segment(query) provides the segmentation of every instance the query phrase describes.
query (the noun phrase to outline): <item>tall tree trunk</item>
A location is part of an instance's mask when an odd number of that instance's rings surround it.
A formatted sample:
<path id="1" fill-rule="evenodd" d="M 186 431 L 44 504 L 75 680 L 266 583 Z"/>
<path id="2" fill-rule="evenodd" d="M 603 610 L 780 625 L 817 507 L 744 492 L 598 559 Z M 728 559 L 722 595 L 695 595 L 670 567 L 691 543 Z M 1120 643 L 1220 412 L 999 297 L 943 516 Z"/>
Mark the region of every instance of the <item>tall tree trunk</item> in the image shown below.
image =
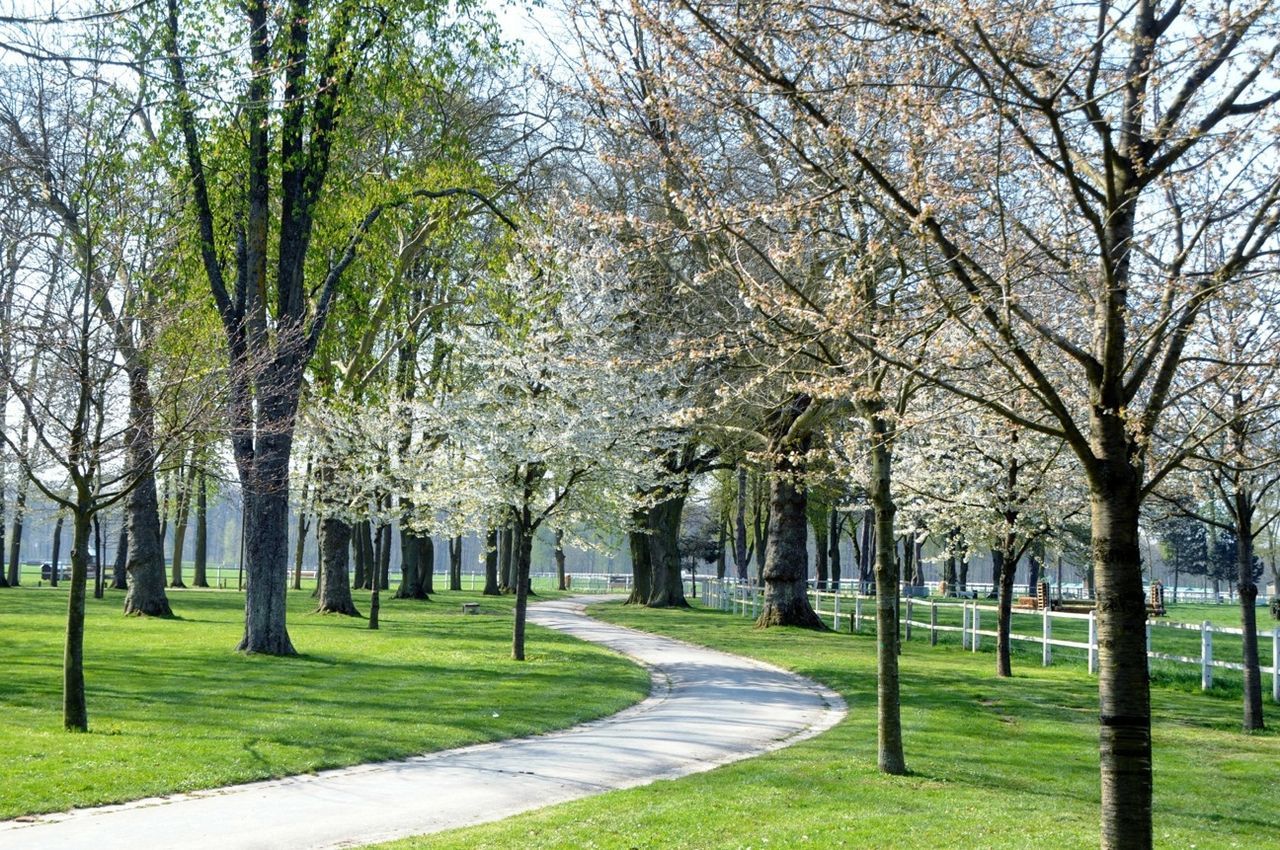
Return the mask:
<path id="1" fill-rule="evenodd" d="M 900 704 L 899 645 L 897 614 L 898 581 L 894 539 L 895 504 L 892 497 L 892 455 L 888 442 L 888 427 L 881 415 L 873 414 L 868 417 L 872 432 L 870 448 L 871 470 L 869 495 L 875 518 L 875 569 L 877 637 L 877 709 L 878 765 L 881 772 L 902 776 L 907 772 L 903 747 Z"/>
<path id="2" fill-rule="evenodd" d="M 555 531 L 554 556 L 556 567 L 558 590 L 563 591 L 567 589 L 566 584 L 565 553 L 563 547 L 564 530 L 558 527 Z"/>
<path id="3" fill-rule="evenodd" d="M 402 522 L 400 527 L 401 557 L 401 581 L 394 598 L 399 599 L 426 599 L 427 595 L 424 591 L 420 573 L 421 548 L 418 541 L 418 536 L 409 528 L 406 520 Z M 408 508 L 410 504 L 402 499 L 401 504 L 402 508 Z"/>
<path id="4" fill-rule="evenodd" d="M 679 528 L 687 492 L 682 488 L 648 510 L 650 589 L 647 606 L 656 608 L 679 607 L 689 607 L 685 597 L 681 569 L 679 545 Z"/>
<path id="5" fill-rule="evenodd" d="M 633 511 L 632 518 L 633 528 L 627 533 L 632 565 L 632 589 L 626 604 L 646 605 L 651 595 L 652 585 L 651 551 L 649 543 L 649 522 L 648 509 Z"/>
<path id="6" fill-rule="evenodd" d="M 377 577 L 377 560 L 373 538 L 373 523 L 367 519 L 356 524 L 352 532 L 358 534 L 360 546 L 364 554 L 364 579 L 361 585 L 363 589 L 372 590 L 376 583 Z"/>
<path id="7" fill-rule="evenodd" d="M 316 612 L 339 614 L 347 616 L 361 616 L 354 606 L 349 583 L 349 552 L 352 542 L 352 528 L 347 522 L 334 517 L 325 517 L 320 521 L 321 543 L 320 557 L 324 564 L 320 588 L 320 597 Z"/>
<path id="8" fill-rule="evenodd" d="M 262 403 L 262 421 L 277 424 L 256 437 L 253 456 L 247 469 L 243 457 L 238 459 L 246 507 L 246 532 L 245 633 L 237 649 L 244 652 L 278 655 L 296 655 L 287 631 L 285 594 L 287 583 L 289 494 L 288 471 L 292 445 L 292 423 L 297 401 L 288 401 L 287 410 L 281 410 L 284 400 L 269 398 Z M 285 388 L 297 385 L 283 375 L 276 379 Z M 271 395 L 281 390 L 273 387 Z"/>
<path id="9" fill-rule="evenodd" d="M 1242 618 L 1243 710 L 1242 729 L 1247 732 L 1263 730 L 1264 726 L 1261 677 L 1257 634 L 1256 605 L 1258 589 L 1253 577 L 1254 543 L 1252 494 L 1238 487 L 1234 499 L 1237 530 L 1236 549 L 1238 574 L 1237 587 Z"/>
<path id="10" fill-rule="evenodd" d="M 120 533 L 118 539 L 118 543 L 114 558 L 113 567 L 112 588 L 119 590 L 128 590 L 128 585 L 126 577 L 128 538 L 126 519 L 122 516 Z"/>
<path id="11" fill-rule="evenodd" d="M 87 511 L 78 510 L 73 513 L 73 535 L 71 559 L 71 582 L 68 605 L 63 674 L 64 683 L 63 704 L 64 727 L 69 731 L 88 732 L 88 724 L 83 659 L 83 644 L 91 517 Z M 55 541 L 60 538 L 61 516 L 58 536 Z"/>
<path id="12" fill-rule="evenodd" d="M 735 571 L 739 582 L 746 582 L 748 578 L 747 528 L 745 519 L 747 495 L 747 469 L 743 466 L 739 466 L 736 475 L 737 488 L 735 504 L 734 543 Z"/>
<path id="13" fill-rule="evenodd" d="M 1152 772 L 1149 686 L 1145 634 L 1146 611 L 1139 546 L 1140 479 L 1128 460 L 1128 436 L 1118 416 L 1108 416 L 1106 422 L 1095 424 L 1095 447 L 1101 449 L 1099 467 L 1090 477 L 1093 566 L 1096 596 L 1099 678 L 1101 806 L 1102 847 L 1147 850 L 1152 846 Z"/>
<path id="14" fill-rule="evenodd" d="M 146 369 L 129 369 L 130 405 L 126 460 L 130 478 L 137 483 L 124 499 L 128 545 L 126 564 L 128 587 L 124 603 L 124 614 L 135 616 L 173 617 L 165 589 L 166 575 L 162 545 L 155 476 L 154 411 Z"/>
<path id="15" fill-rule="evenodd" d="M 764 603 L 755 624 L 759 628 L 782 625 L 827 630 L 825 625 L 811 607 L 807 597 L 807 579 L 808 557 L 807 546 L 808 526 L 805 490 L 797 479 L 804 470 L 784 453 L 775 461 L 774 474 L 770 479 L 770 502 L 768 536 L 763 572 L 764 588 Z M 801 455 L 808 447 L 800 446 Z"/>
<path id="16" fill-rule="evenodd" d="M 195 531 L 195 545 L 193 575 L 193 586 L 201 588 L 209 587 L 207 575 L 208 534 L 207 475 L 202 468 L 197 477 Z"/>
<path id="17" fill-rule="evenodd" d="M 521 520 L 514 533 L 516 548 L 516 598 L 512 656 L 514 660 L 525 661 L 525 639 L 532 542 L 532 532 L 527 530 L 530 524 L 529 510 L 525 509 Z"/>
<path id="18" fill-rule="evenodd" d="M 862 539 L 862 544 L 860 548 L 861 556 L 859 565 L 859 592 L 865 594 L 869 592 L 873 580 L 874 566 L 876 554 L 876 531 L 877 527 L 875 511 L 872 507 L 864 510 L 863 519 L 860 527 Z"/>
<path id="19" fill-rule="evenodd" d="M 490 529 L 486 538 L 485 561 L 485 580 L 483 595 L 496 596 L 502 594 L 498 580 L 499 534 L 497 529 Z"/>

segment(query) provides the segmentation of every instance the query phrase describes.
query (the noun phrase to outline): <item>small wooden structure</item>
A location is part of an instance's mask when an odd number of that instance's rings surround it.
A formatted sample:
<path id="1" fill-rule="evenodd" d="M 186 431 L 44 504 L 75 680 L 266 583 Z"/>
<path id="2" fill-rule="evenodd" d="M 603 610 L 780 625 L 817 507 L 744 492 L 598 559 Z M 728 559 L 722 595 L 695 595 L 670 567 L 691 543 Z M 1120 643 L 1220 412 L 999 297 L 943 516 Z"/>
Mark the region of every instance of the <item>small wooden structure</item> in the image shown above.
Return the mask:
<path id="1" fill-rule="evenodd" d="M 1151 584 L 1147 610 L 1148 616 L 1165 616 L 1167 612 L 1165 607 L 1163 583 L 1155 581 Z"/>
<path id="2" fill-rule="evenodd" d="M 479 603 L 473 602 L 462 603 L 462 609 L 464 614 L 478 614 L 479 610 Z"/>

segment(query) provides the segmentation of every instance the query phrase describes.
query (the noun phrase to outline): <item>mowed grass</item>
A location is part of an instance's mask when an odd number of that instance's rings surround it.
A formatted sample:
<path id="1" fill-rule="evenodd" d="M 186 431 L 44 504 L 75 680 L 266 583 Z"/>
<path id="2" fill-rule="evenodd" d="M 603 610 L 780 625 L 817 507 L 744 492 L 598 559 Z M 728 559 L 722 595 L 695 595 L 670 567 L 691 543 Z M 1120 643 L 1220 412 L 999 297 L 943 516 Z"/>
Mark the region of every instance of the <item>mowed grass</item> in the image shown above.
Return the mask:
<path id="1" fill-rule="evenodd" d="M 1098 781 L 1096 680 L 1074 665 L 1045 668 L 1022 661 L 1011 680 L 995 679 L 993 656 L 913 640 L 901 654 L 903 713 L 909 777 L 888 777 L 876 772 L 874 637 L 786 629 L 754 630 L 749 620 L 712 610 L 655 611 L 608 604 L 591 608 L 600 618 L 775 662 L 826 683 L 845 695 L 849 716 L 832 731 L 794 747 L 690 777 L 578 801 L 488 825 L 388 844 L 385 850 L 481 850 L 485 848 L 594 848 L 612 850 L 819 848 L 1087 848 L 1098 846 Z M 1238 702 L 1215 695 L 1192 695 L 1159 686 L 1153 690 L 1157 846 L 1168 848 L 1257 848 L 1279 846 L 1280 734 L 1241 735 Z M 1268 702 L 1268 712 L 1280 722 L 1280 707 Z"/>
<path id="2" fill-rule="evenodd" d="M 61 671 L 67 590 L 25 588 L 0 590 L 0 717 L 0 819 L 305 772 L 546 731 L 612 713 L 645 697 L 649 688 L 648 673 L 618 655 L 548 630 L 530 627 L 526 663 L 510 661 L 512 599 L 444 592 L 423 603 L 384 598 L 380 631 L 369 632 L 366 621 L 307 613 L 315 606 L 308 592 L 289 593 L 289 630 L 299 657 L 246 656 L 233 651 L 242 633 L 243 596 L 231 591 L 170 591 L 177 620 L 128 619 L 121 615 L 122 592 L 109 591 L 105 600 L 88 599 L 85 646 L 89 734 L 67 734 L 61 724 Z M 480 602 L 480 615 L 461 614 L 462 601 Z M 356 593 L 357 606 L 367 614 L 368 592 Z"/>

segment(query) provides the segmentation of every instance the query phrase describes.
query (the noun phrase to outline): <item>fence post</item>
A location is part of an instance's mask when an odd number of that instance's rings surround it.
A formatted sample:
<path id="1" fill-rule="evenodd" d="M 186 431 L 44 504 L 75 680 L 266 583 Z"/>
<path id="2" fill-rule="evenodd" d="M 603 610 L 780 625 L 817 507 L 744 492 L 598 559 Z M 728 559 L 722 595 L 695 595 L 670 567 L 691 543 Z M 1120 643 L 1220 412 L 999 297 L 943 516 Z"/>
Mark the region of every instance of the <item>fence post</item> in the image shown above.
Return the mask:
<path id="1" fill-rule="evenodd" d="M 1273 631 L 1272 660 L 1273 684 L 1273 701 L 1280 704 L 1280 627 L 1275 627 Z"/>
<path id="2" fill-rule="evenodd" d="M 930 602 L 930 633 L 929 638 L 931 646 L 937 646 L 937 606 L 936 602 Z"/>
<path id="3" fill-rule="evenodd" d="M 833 620 L 833 629 L 839 632 L 840 602 L 840 595 L 838 589 L 833 594 L 833 603 L 834 607 Z"/>
<path id="4" fill-rule="evenodd" d="M 863 600 L 862 596 L 855 596 L 855 611 L 852 630 L 856 633 L 860 633 L 861 627 Z"/>
<path id="5" fill-rule="evenodd" d="M 1201 624 L 1202 648 L 1201 656 L 1202 676 L 1202 690 L 1208 690 L 1212 684 L 1212 624 L 1206 620 Z"/>
<path id="6" fill-rule="evenodd" d="M 980 625 L 980 612 L 978 604 L 975 602 L 973 608 L 971 622 L 972 629 L 971 640 L 971 647 L 973 652 L 978 652 L 980 647 L 980 637 L 979 633 Z"/>
<path id="7" fill-rule="evenodd" d="M 1097 632 L 1096 611 L 1092 610 L 1089 612 L 1088 627 L 1088 672 L 1095 675 L 1098 672 L 1097 637 Z"/>
<path id="8" fill-rule="evenodd" d="M 1042 611 L 1043 618 L 1042 631 L 1042 666 L 1050 666 L 1052 659 L 1052 649 L 1050 641 L 1052 636 L 1052 630 L 1050 612 L 1047 606 Z"/>
<path id="9" fill-rule="evenodd" d="M 961 641 L 962 650 L 969 647 L 969 608 L 968 602 L 961 602 L 962 612 Z"/>
<path id="10" fill-rule="evenodd" d="M 913 597 L 907 596 L 905 603 L 905 640 L 911 640 L 912 631 Z"/>

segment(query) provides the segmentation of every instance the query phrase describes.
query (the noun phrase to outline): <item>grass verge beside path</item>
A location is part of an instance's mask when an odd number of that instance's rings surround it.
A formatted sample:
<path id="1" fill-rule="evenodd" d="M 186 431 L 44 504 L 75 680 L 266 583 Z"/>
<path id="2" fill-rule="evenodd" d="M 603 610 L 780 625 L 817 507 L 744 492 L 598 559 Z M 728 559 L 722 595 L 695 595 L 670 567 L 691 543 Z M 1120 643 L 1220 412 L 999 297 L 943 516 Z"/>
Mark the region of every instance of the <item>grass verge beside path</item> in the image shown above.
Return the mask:
<path id="1" fill-rule="evenodd" d="M 0 819 L 308 772 L 547 731 L 612 713 L 646 696 L 649 674 L 620 656 L 555 632 L 530 627 L 528 662 L 510 662 L 512 598 L 441 592 L 430 603 L 383 599 L 380 631 L 368 632 L 365 620 L 309 614 L 315 603 L 307 592 L 289 594 L 289 631 L 301 655 L 292 659 L 242 655 L 232 651 L 242 634 L 243 596 L 231 591 L 169 591 L 177 620 L 128 619 L 121 615 L 122 592 L 110 591 L 104 600 L 87 599 L 85 650 L 90 734 L 68 734 L 61 727 L 61 670 L 66 588 L 0 590 L 0 716 Z M 480 602 L 481 615 L 462 615 L 463 601 Z M 367 593 L 357 593 L 357 607 L 367 609 Z"/>
<path id="2" fill-rule="evenodd" d="M 770 661 L 826 683 L 841 692 L 849 704 L 849 717 L 832 731 L 793 747 L 691 777 L 573 802 L 488 825 L 384 845 L 384 850 L 484 850 L 488 848 L 585 848 L 629 850 L 780 848 L 1089 848 L 1098 846 L 1098 794 L 1096 681 L 1075 667 L 1020 666 L 1011 680 L 995 680 L 990 657 L 915 641 L 902 650 L 905 740 L 910 777 L 894 778 L 876 772 L 874 637 L 786 629 L 754 630 L 749 620 L 711 610 L 645 610 L 610 604 L 593 606 L 590 613 L 603 619 Z M 1280 738 L 1274 731 L 1247 737 L 1238 732 L 1240 708 L 1235 700 L 1154 688 L 1156 845 L 1167 848 L 1257 848 L 1273 845 L 1280 833 L 1280 810 L 1274 801 Z M 1280 707 L 1267 703 L 1272 724 L 1280 728 Z"/>

